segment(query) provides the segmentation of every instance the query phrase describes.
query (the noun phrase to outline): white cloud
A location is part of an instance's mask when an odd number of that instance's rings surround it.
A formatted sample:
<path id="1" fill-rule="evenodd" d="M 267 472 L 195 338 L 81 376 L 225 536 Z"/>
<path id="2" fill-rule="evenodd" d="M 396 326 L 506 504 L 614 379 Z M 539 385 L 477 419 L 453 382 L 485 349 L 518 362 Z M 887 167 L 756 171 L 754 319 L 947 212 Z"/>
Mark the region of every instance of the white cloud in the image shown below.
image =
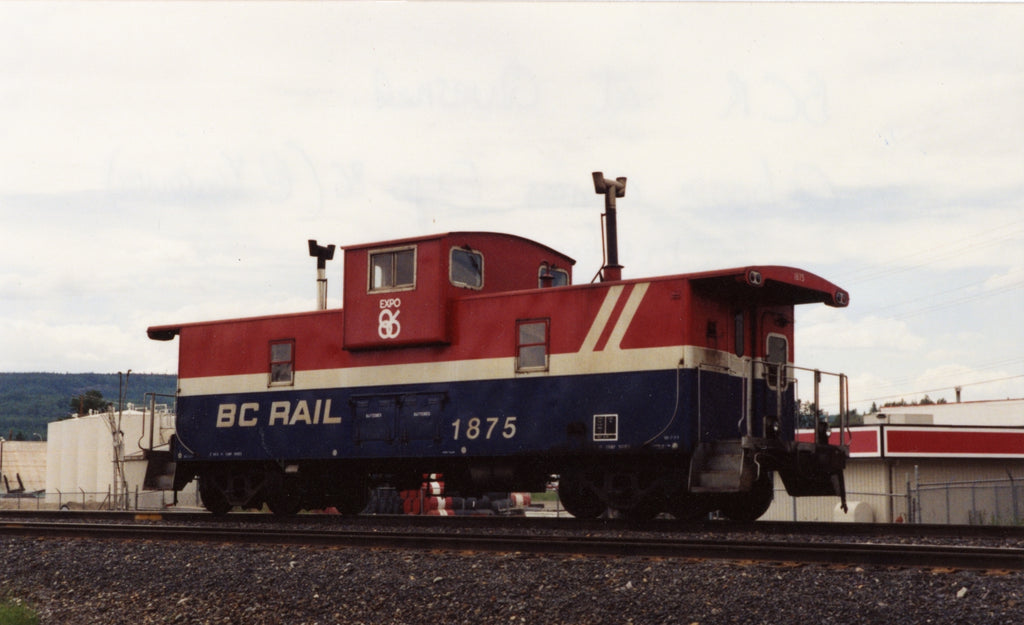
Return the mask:
<path id="1" fill-rule="evenodd" d="M 1024 265 L 1017 264 L 1003 273 L 989 277 L 984 283 L 984 287 L 989 290 L 1021 289 L 1024 290 Z M 1024 246 L 1021 249 L 1021 255 L 1024 255 Z"/>
<path id="2" fill-rule="evenodd" d="M 925 348 L 928 343 L 922 336 L 916 335 L 907 323 L 881 317 L 869 316 L 855 320 L 848 316 L 843 316 L 842 310 L 818 308 L 803 315 L 798 329 L 800 341 L 803 346 L 812 345 L 817 349 L 824 348 L 852 350 L 870 350 L 879 358 L 884 358 L 886 354 L 897 352 L 909 352 Z"/>

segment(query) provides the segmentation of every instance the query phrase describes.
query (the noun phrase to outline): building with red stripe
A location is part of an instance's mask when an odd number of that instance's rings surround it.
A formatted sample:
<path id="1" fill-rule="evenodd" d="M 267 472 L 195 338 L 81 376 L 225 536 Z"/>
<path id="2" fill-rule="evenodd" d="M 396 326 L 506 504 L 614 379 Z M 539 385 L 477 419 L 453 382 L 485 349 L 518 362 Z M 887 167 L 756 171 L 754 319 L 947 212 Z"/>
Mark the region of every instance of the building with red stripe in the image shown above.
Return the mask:
<path id="1" fill-rule="evenodd" d="M 1016 490 L 1017 519 L 1024 514 L 1024 442 L 1024 399 L 894 407 L 865 418 L 865 424 L 851 427 L 845 434 L 851 456 L 846 471 L 846 480 L 851 506 L 848 515 L 837 510 L 834 501 L 821 498 L 802 498 L 798 501 L 777 488 L 775 502 L 764 518 L 778 520 L 852 520 L 891 522 L 913 520 L 938 523 L 974 523 L 980 519 L 1012 516 Z M 919 511 L 908 494 L 921 489 L 921 485 L 934 485 L 933 489 L 939 489 L 947 484 L 934 506 L 923 505 Z M 978 492 L 995 492 L 995 488 L 1003 491 L 1003 502 L 979 502 Z M 797 433 L 799 440 L 813 440 L 813 432 L 808 430 Z M 1003 511 L 1000 515 L 983 508 L 997 503 Z M 832 442 L 838 442 L 839 432 L 832 432 Z"/>

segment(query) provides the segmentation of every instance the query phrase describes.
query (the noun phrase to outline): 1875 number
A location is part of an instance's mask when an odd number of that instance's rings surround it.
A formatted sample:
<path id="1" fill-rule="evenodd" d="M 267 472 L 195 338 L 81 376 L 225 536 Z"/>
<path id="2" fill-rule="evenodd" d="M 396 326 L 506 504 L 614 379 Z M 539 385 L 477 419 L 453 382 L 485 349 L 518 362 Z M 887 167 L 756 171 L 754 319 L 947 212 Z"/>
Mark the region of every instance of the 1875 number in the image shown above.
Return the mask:
<path id="1" fill-rule="evenodd" d="M 466 420 L 458 419 L 452 422 L 453 432 L 453 441 L 462 438 L 469 440 L 476 440 L 482 438 L 489 441 L 496 433 L 499 423 L 503 425 L 498 432 L 504 439 L 512 439 L 516 434 L 516 416 L 509 416 L 504 418 L 503 424 L 501 417 L 494 417 L 483 419 L 476 417 Z"/>

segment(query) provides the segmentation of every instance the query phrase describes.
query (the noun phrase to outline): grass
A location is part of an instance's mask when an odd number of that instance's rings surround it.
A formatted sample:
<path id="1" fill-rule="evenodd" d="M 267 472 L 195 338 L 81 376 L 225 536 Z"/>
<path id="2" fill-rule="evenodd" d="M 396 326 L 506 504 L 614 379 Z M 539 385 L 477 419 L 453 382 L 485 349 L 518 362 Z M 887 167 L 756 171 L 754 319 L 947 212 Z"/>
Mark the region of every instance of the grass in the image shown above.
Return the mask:
<path id="1" fill-rule="evenodd" d="M 0 599 L 0 625 L 38 625 L 39 621 L 39 616 L 33 610 L 17 599 Z"/>

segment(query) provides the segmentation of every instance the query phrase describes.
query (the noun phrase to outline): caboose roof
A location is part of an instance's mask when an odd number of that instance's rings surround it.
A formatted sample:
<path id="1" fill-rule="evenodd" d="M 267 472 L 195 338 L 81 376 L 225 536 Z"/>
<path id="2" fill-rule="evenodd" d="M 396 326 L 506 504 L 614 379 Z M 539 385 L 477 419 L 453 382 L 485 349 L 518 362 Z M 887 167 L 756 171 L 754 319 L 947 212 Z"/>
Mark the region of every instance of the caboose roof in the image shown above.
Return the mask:
<path id="1" fill-rule="evenodd" d="M 173 340 L 183 328 L 213 326 L 223 324 L 233 324 L 241 322 L 247 322 L 251 323 L 269 320 L 279 320 L 293 318 L 321 316 L 326 317 L 339 314 L 340 309 L 328 309 L 276 314 L 272 314 L 248 317 L 225 318 L 206 321 L 190 322 L 151 326 L 147 328 L 147 335 L 150 340 L 166 341 Z"/>
<path id="2" fill-rule="evenodd" d="M 749 266 L 690 274 L 686 276 L 697 289 L 707 289 L 716 293 L 733 297 L 753 296 L 761 303 L 767 305 L 821 303 L 834 307 L 846 307 L 850 301 L 848 292 L 823 278 L 805 270 L 786 266 Z"/>

